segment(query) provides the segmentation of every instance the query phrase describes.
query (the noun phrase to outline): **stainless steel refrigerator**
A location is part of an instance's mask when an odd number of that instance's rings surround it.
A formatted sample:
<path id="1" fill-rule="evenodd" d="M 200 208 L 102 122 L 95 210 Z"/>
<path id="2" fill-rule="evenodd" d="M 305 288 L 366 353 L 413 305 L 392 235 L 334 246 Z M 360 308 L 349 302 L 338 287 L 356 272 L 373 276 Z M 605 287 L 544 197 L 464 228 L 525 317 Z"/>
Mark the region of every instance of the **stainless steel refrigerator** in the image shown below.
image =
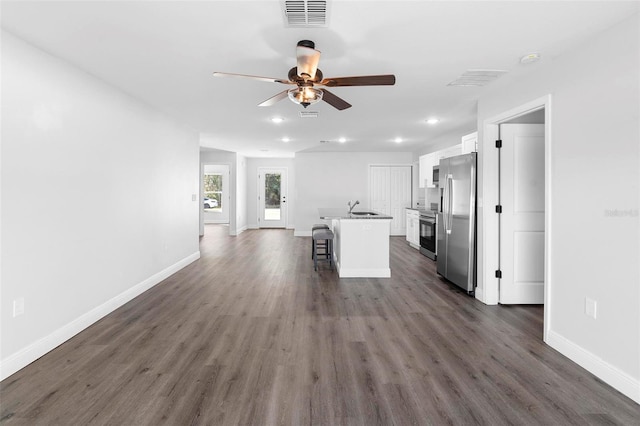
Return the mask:
<path id="1" fill-rule="evenodd" d="M 441 195 L 442 197 L 440 211 L 438 215 L 437 242 L 437 273 L 465 290 L 470 294 L 474 293 L 476 284 L 476 172 L 477 166 L 476 153 L 462 155 L 441 159 L 439 165 Z"/>

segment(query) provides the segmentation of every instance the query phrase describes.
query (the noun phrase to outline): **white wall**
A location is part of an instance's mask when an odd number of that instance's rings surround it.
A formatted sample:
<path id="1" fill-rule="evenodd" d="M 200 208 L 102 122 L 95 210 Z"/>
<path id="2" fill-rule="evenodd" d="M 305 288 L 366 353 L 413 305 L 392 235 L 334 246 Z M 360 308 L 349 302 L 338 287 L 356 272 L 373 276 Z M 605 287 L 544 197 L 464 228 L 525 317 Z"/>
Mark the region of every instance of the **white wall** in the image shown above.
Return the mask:
<path id="1" fill-rule="evenodd" d="M 295 219 L 294 214 L 296 202 L 296 198 L 294 195 L 294 190 L 296 183 L 296 176 L 294 162 L 293 158 L 247 158 L 247 172 L 246 176 L 247 180 L 247 224 L 248 228 L 258 228 L 258 169 L 266 167 L 287 168 L 287 201 L 286 205 L 287 209 L 287 228 L 291 229 L 295 227 Z"/>
<path id="2" fill-rule="evenodd" d="M 550 122 L 550 189 L 548 211 L 551 227 L 549 234 L 550 263 L 548 267 L 548 303 L 547 343 L 640 403 L 640 332 L 639 209 L 640 71 L 639 21 L 636 15 L 567 54 L 535 65 L 531 73 L 516 81 L 496 82 L 491 92 L 481 97 L 478 107 L 482 172 L 479 181 L 487 216 L 495 203 L 494 190 L 489 186 L 495 176 L 496 150 L 490 147 L 494 141 L 484 138 L 483 127 L 490 118 L 551 93 Z M 597 320 L 585 315 L 585 296 L 597 301 Z M 485 253 L 484 271 L 496 270 L 495 253 Z M 489 232 L 483 238 L 496 238 Z"/>
<path id="3" fill-rule="evenodd" d="M 295 215 L 295 235 L 309 235 L 313 224 L 320 222 L 318 215 L 318 208 L 341 208 L 348 209 L 347 204 L 349 200 L 359 200 L 363 209 L 369 207 L 369 165 L 413 165 L 412 153 L 408 152 L 391 153 L 387 152 L 343 152 L 337 153 L 327 152 L 325 153 L 297 153 L 295 159 L 296 178 L 295 197 L 296 202 Z"/>
<path id="4" fill-rule="evenodd" d="M 21 368 L 175 271 L 199 257 L 198 234 L 198 139 L 196 134 L 176 124 L 163 115 L 86 73 L 3 32 L 2 40 L 2 128 L 1 319 L 2 344 L 0 353 L 2 378 Z M 13 301 L 24 297 L 24 314 L 13 318 Z"/>

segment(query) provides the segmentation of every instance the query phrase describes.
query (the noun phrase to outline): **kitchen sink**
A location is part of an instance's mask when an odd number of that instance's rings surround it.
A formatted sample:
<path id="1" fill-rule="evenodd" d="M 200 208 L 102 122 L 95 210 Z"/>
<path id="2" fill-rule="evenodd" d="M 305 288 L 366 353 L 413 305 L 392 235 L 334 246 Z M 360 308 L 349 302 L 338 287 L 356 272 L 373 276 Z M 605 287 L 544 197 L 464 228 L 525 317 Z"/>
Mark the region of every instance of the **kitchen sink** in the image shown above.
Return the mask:
<path id="1" fill-rule="evenodd" d="M 351 212 L 352 215 L 363 216 L 376 216 L 379 214 L 374 212 L 369 212 L 363 211 L 365 212 Z"/>

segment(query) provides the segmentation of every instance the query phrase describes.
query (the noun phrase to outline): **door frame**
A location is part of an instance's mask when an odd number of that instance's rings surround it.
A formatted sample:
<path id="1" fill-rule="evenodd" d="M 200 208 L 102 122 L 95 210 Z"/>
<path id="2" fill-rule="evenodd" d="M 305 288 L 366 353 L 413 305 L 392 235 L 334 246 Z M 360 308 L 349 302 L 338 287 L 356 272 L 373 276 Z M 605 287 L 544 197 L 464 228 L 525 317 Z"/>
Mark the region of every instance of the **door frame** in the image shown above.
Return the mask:
<path id="1" fill-rule="evenodd" d="M 552 103 L 551 94 L 544 96 L 485 119 L 482 124 L 482 149 L 479 153 L 482 157 L 482 205 L 481 236 L 482 249 L 477 265 L 483 269 L 478 274 L 479 283 L 476 297 L 486 304 L 493 305 L 499 303 L 499 280 L 494 276 L 500 262 L 498 238 L 493 238 L 499 234 L 499 224 L 498 215 L 494 210 L 494 206 L 498 204 L 499 184 L 498 163 L 498 151 L 495 147 L 495 141 L 499 136 L 499 124 L 543 108 L 545 112 L 544 135 L 545 163 L 544 167 L 545 181 L 545 198 L 544 279 L 544 310 L 543 341 L 547 342 L 548 332 L 551 327 L 551 319 L 550 315 L 552 300 L 550 290 L 553 284 L 551 280 L 552 259 L 550 242 L 553 230 L 551 220 L 552 204 L 551 199 L 552 177 L 551 169 L 552 125 L 551 115 Z"/>
<path id="2" fill-rule="evenodd" d="M 288 198 L 288 167 L 283 167 L 276 166 L 272 167 L 257 167 L 257 193 L 259 198 L 257 201 L 257 209 L 258 229 L 267 228 L 287 228 L 288 222 L 288 203 L 281 201 L 282 226 L 265 226 L 262 222 L 262 207 L 264 202 L 263 197 L 263 188 L 261 184 L 261 176 L 270 171 L 278 171 L 282 173 L 281 188 L 281 198 L 284 197 Z"/>

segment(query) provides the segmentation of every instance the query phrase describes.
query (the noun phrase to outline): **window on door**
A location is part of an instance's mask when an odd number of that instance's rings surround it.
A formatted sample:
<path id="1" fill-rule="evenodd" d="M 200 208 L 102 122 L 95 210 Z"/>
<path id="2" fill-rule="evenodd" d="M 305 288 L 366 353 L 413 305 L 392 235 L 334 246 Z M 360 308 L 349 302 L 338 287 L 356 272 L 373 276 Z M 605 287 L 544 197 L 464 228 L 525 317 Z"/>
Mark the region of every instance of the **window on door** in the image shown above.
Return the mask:
<path id="1" fill-rule="evenodd" d="M 287 217 L 287 172 L 286 168 L 258 168 L 258 224 L 260 228 L 282 228 L 286 227 Z"/>
<path id="2" fill-rule="evenodd" d="M 265 195 L 264 193 L 265 207 L 264 214 L 265 220 L 274 220 L 279 221 L 281 218 L 281 173 L 265 173 Z"/>
<path id="3" fill-rule="evenodd" d="M 223 173 L 204 173 L 204 191 L 203 208 L 207 211 L 213 211 L 222 212 L 224 207 L 223 204 Z"/>

